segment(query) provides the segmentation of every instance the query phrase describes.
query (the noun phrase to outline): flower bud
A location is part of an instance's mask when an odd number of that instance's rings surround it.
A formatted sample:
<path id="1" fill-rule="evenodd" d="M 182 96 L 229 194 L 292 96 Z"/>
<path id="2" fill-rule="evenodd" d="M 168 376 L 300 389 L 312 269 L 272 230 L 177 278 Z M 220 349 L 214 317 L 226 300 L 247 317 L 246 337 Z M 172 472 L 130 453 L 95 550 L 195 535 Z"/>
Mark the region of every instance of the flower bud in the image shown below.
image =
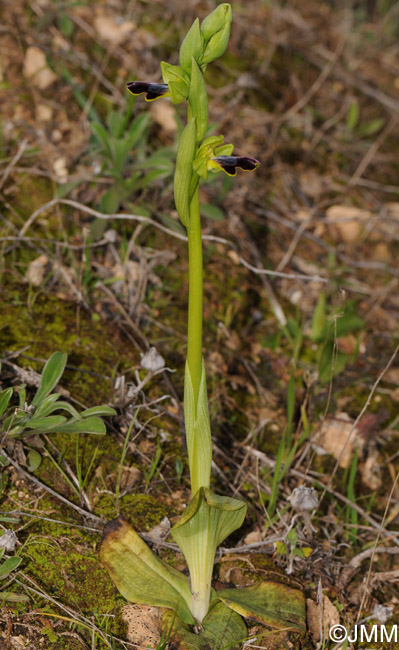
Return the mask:
<path id="1" fill-rule="evenodd" d="M 200 61 L 201 65 L 206 65 L 224 54 L 228 44 L 230 33 L 230 28 L 232 20 L 232 12 L 229 4 L 224 3 L 202 21 L 201 29 L 206 45 Z"/>
<path id="2" fill-rule="evenodd" d="M 191 75 L 192 56 L 197 61 L 200 59 L 203 52 L 204 42 L 204 38 L 199 26 L 199 19 L 197 18 L 186 35 L 181 45 L 179 53 L 179 59 L 181 67 L 187 74 Z"/>
<path id="3" fill-rule="evenodd" d="M 206 42 L 219 31 L 223 30 L 226 24 L 230 24 L 232 20 L 232 12 L 230 4 L 224 3 L 220 5 L 203 20 L 201 26 L 201 31 Z"/>

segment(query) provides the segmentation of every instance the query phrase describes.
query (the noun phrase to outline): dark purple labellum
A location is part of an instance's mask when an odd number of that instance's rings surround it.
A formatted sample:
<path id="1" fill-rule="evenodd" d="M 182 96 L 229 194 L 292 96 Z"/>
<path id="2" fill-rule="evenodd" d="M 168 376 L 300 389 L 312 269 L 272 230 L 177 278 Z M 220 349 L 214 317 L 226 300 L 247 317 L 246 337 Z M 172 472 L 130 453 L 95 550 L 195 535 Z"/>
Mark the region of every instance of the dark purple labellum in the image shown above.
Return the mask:
<path id="1" fill-rule="evenodd" d="M 260 164 L 260 162 L 254 158 L 242 156 L 224 156 L 223 155 L 212 159 L 227 173 L 232 176 L 236 175 L 236 169 L 237 167 L 243 170 L 248 171 L 252 171 L 256 169 Z"/>
<path id="2" fill-rule="evenodd" d="M 127 85 L 128 90 L 134 95 L 139 95 L 145 93 L 147 101 L 151 101 L 158 98 L 166 95 L 169 91 L 167 84 L 160 84 L 137 81 L 138 82 L 128 82 Z"/>

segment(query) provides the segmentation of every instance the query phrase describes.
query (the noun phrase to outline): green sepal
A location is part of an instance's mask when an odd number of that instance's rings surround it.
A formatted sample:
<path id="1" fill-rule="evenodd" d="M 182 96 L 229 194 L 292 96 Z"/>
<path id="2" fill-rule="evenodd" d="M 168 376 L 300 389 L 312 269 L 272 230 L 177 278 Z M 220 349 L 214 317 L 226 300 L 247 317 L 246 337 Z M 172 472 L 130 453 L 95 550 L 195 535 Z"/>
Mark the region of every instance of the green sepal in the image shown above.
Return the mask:
<path id="1" fill-rule="evenodd" d="M 191 595 L 187 582 L 187 577 L 161 560 L 150 549 L 123 517 L 119 517 L 105 525 L 100 551 L 101 560 L 119 592 L 130 602 L 174 609 L 181 620 L 188 624 L 194 624 L 194 619 L 190 612 Z"/>
<path id="2" fill-rule="evenodd" d="M 179 217 L 184 226 L 188 228 L 190 224 L 190 214 L 189 210 L 190 198 L 190 188 L 192 176 L 192 162 L 194 158 L 196 149 L 196 121 L 194 116 L 188 123 L 182 133 L 179 143 L 177 154 L 176 167 L 174 179 L 174 194 L 175 202 Z"/>
<path id="3" fill-rule="evenodd" d="M 203 622 L 203 630 L 198 634 L 194 634 L 188 625 L 182 622 L 169 611 L 165 612 L 162 621 L 162 626 L 170 640 L 176 650 L 213 650 L 217 649 L 240 650 L 244 642 L 247 638 L 247 628 L 242 618 L 237 614 L 220 602 L 213 605 Z"/>
<path id="4" fill-rule="evenodd" d="M 196 158 L 193 163 L 193 171 L 207 181 L 209 168 L 208 163 L 211 159 L 219 155 L 231 155 L 235 146 L 231 144 L 223 144 L 224 140 L 224 136 L 220 135 L 221 136 L 210 136 L 203 141 L 200 147 Z M 221 167 L 215 169 L 211 169 L 211 171 L 220 171 Z"/>
<path id="5" fill-rule="evenodd" d="M 209 487 L 210 483 L 211 466 L 212 458 L 212 445 L 207 394 L 206 381 L 206 370 L 202 359 L 201 370 L 201 375 L 198 392 L 198 399 L 196 399 L 189 366 L 186 362 L 185 371 L 184 394 L 184 411 L 186 436 L 191 482 L 191 490 L 193 497 L 201 487 Z"/>
<path id="6" fill-rule="evenodd" d="M 164 83 L 168 83 L 170 96 L 173 104 L 178 104 L 183 102 L 188 98 L 190 86 L 190 78 L 181 67 L 172 65 L 165 62 L 161 62 L 161 70 Z"/>
<path id="7" fill-rule="evenodd" d="M 180 47 L 179 56 L 180 65 L 187 74 L 191 76 L 191 69 L 192 57 L 197 61 L 199 60 L 203 52 L 204 40 L 202 33 L 200 30 L 199 19 L 197 18 L 186 35 Z"/>
<path id="8" fill-rule="evenodd" d="M 205 487 L 201 487 L 188 505 L 179 521 L 171 530 L 171 534 L 178 544 L 184 555 L 189 568 L 192 597 L 191 613 L 201 623 L 208 611 L 211 594 L 211 585 L 214 562 L 217 546 L 234 531 L 241 526 L 245 517 L 247 507 L 245 503 L 236 499 L 217 495 Z"/>
<path id="9" fill-rule="evenodd" d="M 225 3 L 218 7 L 208 16 L 204 20 L 201 26 L 201 31 L 204 37 L 206 44 L 203 54 L 199 63 L 204 66 L 223 55 L 228 45 L 230 34 L 230 30 L 232 19 L 232 12 L 229 4 Z"/>
<path id="10" fill-rule="evenodd" d="M 214 152 L 216 157 L 217 156 L 228 156 L 232 155 L 234 149 L 234 145 L 232 144 L 225 144 L 215 148 Z"/>
<path id="11" fill-rule="evenodd" d="M 304 633 L 306 629 L 305 597 L 302 591 L 277 582 L 269 581 L 243 588 L 229 589 L 216 592 L 216 598 L 242 616 L 253 618 L 262 623 L 277 629 L 285 629 L 298 631 Z"/>
<path id="12" fill-rule="evenodd" d="M 201 141 L 205 135 L 208 128 L 208 101 L 206 88 L 203 74 L 200 69 L 194 57 L 193 56 L 192 61 L 191 79 L 189 97 L 189 101 L 193 114 L 196 118 L 197 141 Z"/>

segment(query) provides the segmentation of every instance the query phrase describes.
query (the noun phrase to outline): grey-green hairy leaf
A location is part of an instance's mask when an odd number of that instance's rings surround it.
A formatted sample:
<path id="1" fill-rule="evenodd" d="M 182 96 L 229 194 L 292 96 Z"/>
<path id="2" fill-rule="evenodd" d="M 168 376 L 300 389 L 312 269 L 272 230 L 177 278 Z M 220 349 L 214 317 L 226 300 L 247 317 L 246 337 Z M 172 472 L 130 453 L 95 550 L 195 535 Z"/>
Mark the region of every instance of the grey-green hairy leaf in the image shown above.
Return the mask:
<path id="1" fill-rule="evenodd" d="M 79 417 L 86 418 L 92 416 L 112 416 L 116 415 L 116 411 L 112 407 L 104 406 L 100 406 L 92 407 L 81 412 Z"/>
<path id="2" fill-rule="evenodd" d="M 90 434 L 103 435 L 106 433 L 106 429 L 104 423 L 100 418 L 91 416 L 92 417 L 83 418 L 82 420 L 74 421 L 69 420 L 63 423 L 56 427 L 56 431 L 59 433 L 85 433 Z"/>
<path id="3" fill-rule="evenodd" d="M 67 355 L 65 353 L 55 352 L 46 363 L 42 372 L 40 385 L 32 401 L 32 406 L 38 406 L 42 401 L 53 389 L 56 386 L 64 371 L 67 359 Z"/>
<path id="4" fill-rule="evenodd" d="M 9 388 L 2 391 L 1 390 L 0 397 L 0 417 L 3 415 L 6 410 L 11 397 L 13 393 L 13 388 Z"/>
<path id="5" fill-rule="evenodd" d="M 14 570 L 19 566 L 22 561 L 22 558 L 15 556 L 12 557 L 7 559 L 0 567 L 0 577 L 4 577 Z"/>

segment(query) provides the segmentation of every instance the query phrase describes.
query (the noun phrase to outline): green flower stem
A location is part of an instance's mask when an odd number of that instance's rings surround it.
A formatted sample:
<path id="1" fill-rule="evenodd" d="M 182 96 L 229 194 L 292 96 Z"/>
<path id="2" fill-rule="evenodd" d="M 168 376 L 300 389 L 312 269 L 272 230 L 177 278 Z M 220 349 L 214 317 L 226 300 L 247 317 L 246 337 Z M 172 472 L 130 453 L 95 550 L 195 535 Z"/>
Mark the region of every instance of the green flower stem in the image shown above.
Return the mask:
<path id="1" fill-rule="evenodd" d="M 201 228 L 199 208 L 199 189 L 197 188 L 190 204 L 190 225 L 187 231 L 188 238 L 189 260 L 189 288 L 188 311 L 188 329 L 187 362 L 190 371 L 194 394 L 195 414 L 198 400 L 202 368 L 202 329 L 203 307 L 203 272 L 202 249 Z"/>

